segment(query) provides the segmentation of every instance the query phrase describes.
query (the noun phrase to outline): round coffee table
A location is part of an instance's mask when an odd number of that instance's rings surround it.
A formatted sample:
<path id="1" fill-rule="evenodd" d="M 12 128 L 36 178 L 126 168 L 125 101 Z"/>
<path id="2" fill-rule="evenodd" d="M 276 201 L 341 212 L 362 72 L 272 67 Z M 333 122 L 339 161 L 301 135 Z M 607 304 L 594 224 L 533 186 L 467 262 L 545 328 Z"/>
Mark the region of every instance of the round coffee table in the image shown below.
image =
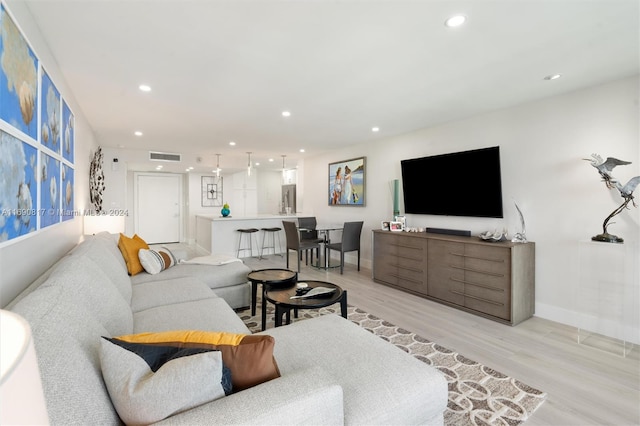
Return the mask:
<path id="1" fill-rule="evenodd" d="M 262 324 L 261 326 L 263 331 L 265 330 L 266 318 L 266 308 L 265 293 L 267 289 L 276 288 L 287 288 L 294 287 L 294 293 L 295 291 L 295 285 L 297 282 L 297 272 L 286 269 L 264 269 L 252 271 L 248 274 L 247 279 L 252 283 L 252 290 L 251 313 L 253 317 L 256 312 L 257 288 L 257 284 L 262 284 L 262 305 L 261 314 Z"/>
<path id="2" fill-rule="evenodd" d="M 322 281 L 306 280 L 305 282 L 310 288 L 323 287 L 335 288 L 335 291 L 326 297 L 310 298 L 301 298 L 291 299 L 292 296 L 296 296 L 296 292 L 297 286 L 289 288 L 281 288 L 277 289 L 269 287 L 264 294 L 263 307 L 265 306 L 267 301 L 275 304 L 275 327 L 282 325 L 282 318 L 285 313 L 287 316 L 287 325 L 290 321 L 290 312 L 293 308 L 294 312 L 301 309 L 314 309 L 326 307 L 336 303 L 340 303 L 342 317 L 347 318 L 347 291 L 334 284 Z"/>

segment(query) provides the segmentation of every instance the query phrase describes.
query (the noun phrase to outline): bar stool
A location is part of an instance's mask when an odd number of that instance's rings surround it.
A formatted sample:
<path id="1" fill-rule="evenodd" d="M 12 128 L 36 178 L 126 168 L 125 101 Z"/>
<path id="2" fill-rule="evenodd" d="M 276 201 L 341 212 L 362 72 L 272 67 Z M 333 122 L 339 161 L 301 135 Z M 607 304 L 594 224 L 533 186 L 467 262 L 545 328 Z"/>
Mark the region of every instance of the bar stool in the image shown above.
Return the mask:
<path id="1" fill-rule="evenodd" d="M 274 253 L 282 257 L 284 255 L 276 253 L 276 249 L 275 240 L 277 236 L 278 242 L 278 248 L 281 248 L 280 236 L 279 232 L 283 229 L 279 227 L 271 227 L 269 228 L 260 228 L 263 232 L 263 237 L 262 246 L 260 252 L 259 259 L 263 258 L 264 249 L 273 248 Z M 264 246 L 266 241 L 268 243 L 267 233 L 271 236 L 271 241 L 272 245 L 268 246 Z"/>
<path id="2" fill-rule="evenodd" d="M 253 254 L 252 247 L 252 240 L 251 235 L 259 230 L 255 228 L 244 228 L 242 229 L 237 229 L 237 232 L 240 232 L 239 237 L 237 255 L 238 259 L 240 256 L 240 251 L 250 251 L 250 258 Z M 246 247 L 242 248 L 242 239 L 243 235 L 247 235 L 249 240 L 248 248 Z"/>

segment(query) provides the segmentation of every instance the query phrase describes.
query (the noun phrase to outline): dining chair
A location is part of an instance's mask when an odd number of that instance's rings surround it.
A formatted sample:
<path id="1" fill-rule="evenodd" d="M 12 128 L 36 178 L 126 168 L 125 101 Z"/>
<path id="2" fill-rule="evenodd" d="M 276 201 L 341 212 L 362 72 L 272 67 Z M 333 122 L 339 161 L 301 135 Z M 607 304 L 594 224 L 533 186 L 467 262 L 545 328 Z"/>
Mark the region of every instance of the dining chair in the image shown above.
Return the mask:
<path id="1" fill-rule="evenodd" d="M 298 231 L 298 229 L 295 222 L 287 221 L 282 221 L 285 232 L 286 240 L 286 267 L 289 268 L 289 251 L 292 250 L 296 251 L 296 255 L 298 266 L 297 272 L 300 272 L 300 264 L 302 251 L 303 252 L 311 251 L 311 261 L 313 264 L 313 251 L 315 248 L 317 258 L 320 259 L 320 244 L 317 240 L 307 241 L 301 240 Z"/>
<path id="2" fill-rule="evenodd" d="M 321 238 L 319 238 L 317 229 L 317 222 L 316 217 L 299 217 L 298 220 L 298 229 L 300 237 L 300 241 L 311 242 L 323 243 L 325 241 Z M 302 251 L 299 254 L 300 260 L 302 257 Z M 306 259 L 307 264 L 309 259 Z M 304 255 L 307 256 L 308 252 Z"/>
<path id="3" fill-rule="evenodd" d="M 341 242 L 326 244 L 328 265 L 330 265 L 330 258 L 331 250 L 339 251 L 341 263 L 340 266 L 340 273 L 343 274 L 344 262 L 344 252 L 357 251 L 357 270 L 360 271 L 360 240 L 363 223 L 364 222 L 361 221 L 357 222 L 345 222 L 344 224 Z"/>

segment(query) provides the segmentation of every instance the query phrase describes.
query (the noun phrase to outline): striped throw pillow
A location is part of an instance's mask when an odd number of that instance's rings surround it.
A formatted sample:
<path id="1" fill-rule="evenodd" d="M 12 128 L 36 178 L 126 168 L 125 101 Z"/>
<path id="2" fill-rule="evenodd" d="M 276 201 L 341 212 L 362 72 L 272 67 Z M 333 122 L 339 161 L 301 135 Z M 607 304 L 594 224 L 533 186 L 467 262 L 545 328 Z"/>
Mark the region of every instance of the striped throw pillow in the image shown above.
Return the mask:
<path id="1" fill-rule="evenodd" d="M 139 249 L 138 256 L 141 264 L 145 271 L 150 274 L 156 274 L 175 265 L 177 261 L 175 257 L 168 248 L 164 247 L 156 250 L 152 249 Z"/>

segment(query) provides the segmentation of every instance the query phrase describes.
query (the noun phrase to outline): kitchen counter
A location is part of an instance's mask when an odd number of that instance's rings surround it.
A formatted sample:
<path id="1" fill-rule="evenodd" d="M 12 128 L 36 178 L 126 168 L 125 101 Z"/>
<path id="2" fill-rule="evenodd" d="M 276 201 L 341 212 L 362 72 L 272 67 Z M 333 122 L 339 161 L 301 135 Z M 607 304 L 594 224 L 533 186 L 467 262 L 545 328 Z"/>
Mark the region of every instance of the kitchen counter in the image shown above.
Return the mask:
<path id="1" fill-rule="evenodd" d="M 237 256 L 239 236 L 237 229 L 244 228 L 255 228 L 259 229 L 273 227 L 283 228 L 282 221 L 296 221 L 298 217 L 303 217 L 307 215 L 299 214 L 268 214 L 246 217 L 236 217 L 232 215 L 228 217 L 223 217 L 219 215 L 196 215 L 196 244 L 211 253 L 222 253 Z M 251 256 L 258 256 L 262 245 L 263 231 L 251 234 L 253 249 Z M 275 253 L 283 253 L 286 249 L 286 239 L 283 230 L 279 232 L 281 247 L 276 247 Z M 242 251 L 239 257 L 249 257 L 249 251 Z M 265 254 L 272 254 L 274 249 L 269 249 Z M 275 240 L 278 246 L 278 236 Z"/>

